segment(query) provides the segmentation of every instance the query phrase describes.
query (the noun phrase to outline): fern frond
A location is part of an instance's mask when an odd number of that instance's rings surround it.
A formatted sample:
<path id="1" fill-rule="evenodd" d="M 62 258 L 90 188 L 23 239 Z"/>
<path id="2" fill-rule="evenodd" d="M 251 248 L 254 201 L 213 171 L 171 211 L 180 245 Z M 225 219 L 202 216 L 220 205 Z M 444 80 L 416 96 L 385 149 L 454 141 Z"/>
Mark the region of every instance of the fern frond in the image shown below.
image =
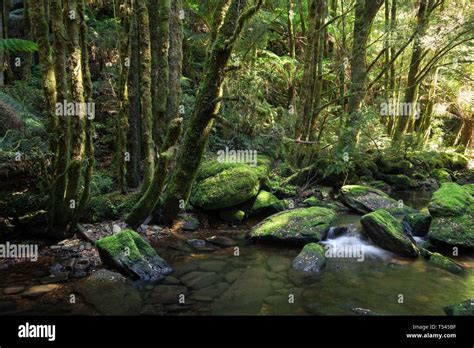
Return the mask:
<path id="1" fill-rule="evenodd" d="M 0 39 L 0 52 L 5 52 L 9 53 L 16 52 L 25 52 L 29 53 L 34 52 L 38 50 L 36 43 L 27 40 L 12 38 L 8 38 L 6 39 Z"/>

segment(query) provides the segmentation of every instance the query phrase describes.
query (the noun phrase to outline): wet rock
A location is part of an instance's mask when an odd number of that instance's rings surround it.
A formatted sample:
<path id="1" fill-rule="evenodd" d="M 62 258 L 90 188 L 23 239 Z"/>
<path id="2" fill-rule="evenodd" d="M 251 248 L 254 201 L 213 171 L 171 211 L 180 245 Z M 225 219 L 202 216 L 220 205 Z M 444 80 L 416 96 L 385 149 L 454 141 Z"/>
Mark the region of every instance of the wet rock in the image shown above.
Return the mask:
<path id="1" fill-rule="evenodd" d="M 290 260 L 287 258 L 282 256 L 272 255 L 268 257 L 266 261 L 269 268 L 271 272 L 280 272 L 288 270 L 290 267 Z"/>
<path id="2" fill-rule="evenodd" d="M 372 240 L 372 242 L 382 248 L 402 256 L 409 257 L 417 257 L 419 253 L 418 249 L 414 243 L 404 233 L 404 229 L 403 224 L 396 219 L 387 211 L 383 209 L 376 210 L 377 211 L 364 215 L 361 220 L 363 234 Z"/>
<path id="3" fill-rule="evenodd" d="M 434 193 L 430 202 L 428 208 L 432 216 L 436 217 L 453 216 L 459 216 L 467 213 L 471 204 L 474 204 L 474 198 L 470 195 L 469 190 L 464 189 L 463 186 L 453 183 L 443 183 L 440 188 Z"/>
<path id="4" fill-rule="evenodd" d="M 245 217 L 245 212 L 241 210 L 232 208 L 231 209 L 227 209 L 219 211 L 219 217 L 224 221 L 232 223 L 239 223 L 243 221 Z"/>
<path id="5" fill-rule="evenodd" d="M 174 267 L 174 270 L 173 275 L 179 278 L 180 278 L 186 274 L 190 273 L 190 272 L 198 270 L 199 266 L 199 261 L 195 260 L 190 261 L 184 262 Z"/>
<path id="6" fill-rule="evenodd" d="M 460 274 L 464 273 L 464 268 L 459 264 L 450 258 L 435 252 L 431 252 L 425 249 L 421 249 L 421 253 L 424 258 L 428 260 L 429 264 L 433 265 L 435 267 L 443 269 L 454 274 Z"/>
<path id="7" fill-rule="evenodd" d="M 456 304 L 444 307 L 444 310 L 447 315 L 452 316 L 474 316 L 474 298 L 473 298 L 458 304 Z"/>
<path id="8" fill-rule="evenodd" d="M 141 297 L 130 281 L 122 275 L 108 270 L 99 270 L 80 282 L 75 287 L 75 291 L 82 295 L 86 301 L 94 306 L 101 314 L 108 315 L 135 315 L 140 313 L 142 305 Z"/>
<path id="9" fill-rule="evenodd" d="M 466 215 L 447 217 L 437 217 L 433 219 L 430 230 L 427 236 L 429 241 L 436 246 L 440 245 L 445 246 L 455 246 L 474 249 L 474 230 L 472 226 L 474 226 L 474 214 L 470 215 Z"/>
<path id="10" fill-rule="evenodd" d="M 316 243 L 309 243 L 304 246 L 302 250 L 294 260 L 293 259 L 292 265 L 293 269 L 305 272 L 312 273 L 317 273 L 321 271 L 325 267 L 326 263 L 324 248 L 320 245 Z"/>
<path id="11" fill-rule="evenodd" d="M 181 284 L 180 280 L 172 276 L 167 276 L 162 282 L 162 284 L 171 285 L 176 285 Z"/>
<path id="12" fill-rule="evenodd" d="M 254 202 L 250 211 L 250 214 L 255 215 L 267 214 L 271 214 L 276 213 L 285 209 L 286 205 L 287 205 L 285 200 L 281 200 L 271 193 L 262 189 L 258 194 Z"/>
<path id="13" fill-rule="evenodd" d="M 350 309 L 355 313 L 362 316 L 370 316 L 377 315 L 374 312 L 369 309 L 368 309 L 357 307 Z"/>
<path id="14" fill-rule="evenodd" d="M 245 271 L 240 276 L 222 295 L 219 299 L 214 302 L 212 306 L 212 313 L 215 315 L 223 314 L 242 315 L 253 315 L 260 312 L 264 298 L 268 296 L 271 291 L 271 282 L 267 279 L 265 269 L 261 268 L 253 268 Z"/>
<path id="15" fill-rule="evenodd" d="M 225 280 L 229 283 L 233 283 L 240 275 L 244 271 L 240 270 L 233 270 L 225 275 Z"/>
<path id="16" fill-rule="evenodd" d="M 129 276 L 133 279 L 138 279 L 144 282 L 153 283 L 160 280 L 165 276 L 172 272 L 171 268 L 140 235 L 131 230 L 124 230 L 117 234 L 103 238 L 97 241 L 97 245 L 100 256 L 104 264 L 117 269 L 124 274 Z"/>
<path id="17" fill-rule="evenodd" d="M 178 285 L 157 285 L 147 299 L 147 302 L 155 302 L 163 304 L 177 304 L 180 300 L 180 296 L 188 294 L 188 290 L 186 286 Z"/>
<path id="18" fill-rule="evenodd" d="M 193 248 L 194 250 L 202 252 L 211 252 L 217 250 L 217 248 L 215 246 L 211 245 L 205 241 L 200 239 L 188 239 L 187 242 L 187 244 Z"/>
<path id="19" fill-rule="evenodd" d="M 41 296 L 47 293 L 58 289 L 60 286 L 56 284 L 47 284 L 45 285 L 38 285 L 30 287 L 29 289 L 22 293 L 22 296 L 28 298 L 36 298 Z"/>
<path id="20" fill-rule="evenodd" d="M 293 242 L 302 243 L 314 241 L 316 242 L 322 240 L 326 235 L 331 223 L 335 220 L 336 214 L 330 209 L 318 207 L 312 207 L 308 208 L 300 208 L 282 212 L 273 215 L 267 218 L 253 228 L 247 235 L 252 239 L 264 239 Z"/>
<path id="21" fill-rule="evenodd" d="M 217 283 L 221 280 L 220 276 L 214 272 L 203 272 L 195 271 L 190 273 L 189 273 L 182 277 L 181 280 L 185 285 L 192 289 L 197 290 L 213 285 Z"/>
<path id="22" fill-rule="evenodd" d="M 25 286 L 11 286 L 3 289 L 3 294 L 6 295 L 13 295 L 18 294 L 24 291 L 25 290 Z"/>
<path id="23" fill-rule="evenodd" d="M 67 272 L 60 272 L 58 273 L 57 273 L 48 277 L 42 278 L 41 281 L 42 284 L 46 284 L 62 282 L 67 281 L 69 277 Z"/>
<path id="24" fill-rule="evenodd" d="M 200 301 L 205 302 L 210 302 L 221 295 L 223 292 L 229 288 L 229 284 L 222 282 L 193 292 L 189 297 L 192 300 Z"/>
<path id="25" fill-rule="evenodd" d="M 206 237 L 206 241 L 212 244 L 222 247 L 228 247 L 237 245 L 237 242 L 234 240 L 230 238 L 222 236 L 212 236 L 207 238 Z"/>
<path id="26" fill-rule="evenodd" d="M 413 209 L 404 205 L 400 205 L 398 201 L 394 200 L 385 193 L 380 190 L 366 186 L 356 185 L 347 185 L 342 187 L 340 191 L 342 200 L 346 204 L 358 213 L 365 214 L 381 209 L 385 209 L 391 213 L 397 215 L 402 215 L 417 212 Z"/>
<path id="27" fill-rule="evenodd" d="M 217 272 L 221 271 L 225 268 L 226 264 L 224 261 L 216 260 L 206 260 L 199 263 L 199 270 L 203 271 L 212 272 Z"/>
<path id="28" fill-rule="evenodd" d="M 424 237 L 428 232 L 431 224 L 432 216 L 428 213 L 416 213 L 414 214 L 409 214 L 404 217 L 403 222 L 406 231 L 411 234 L 415 236 L 419 236 Z"/>
<path id="29" fill-rule="evenodd" d="M 184 220 L 183 224 L 181 228 L 185 231 L 193 231 L 197 230 L 200 226 L 201 225 L 199 220 L 194 216 L 189 214 L 183 214 L 179 216 L 179 217 Z"/>

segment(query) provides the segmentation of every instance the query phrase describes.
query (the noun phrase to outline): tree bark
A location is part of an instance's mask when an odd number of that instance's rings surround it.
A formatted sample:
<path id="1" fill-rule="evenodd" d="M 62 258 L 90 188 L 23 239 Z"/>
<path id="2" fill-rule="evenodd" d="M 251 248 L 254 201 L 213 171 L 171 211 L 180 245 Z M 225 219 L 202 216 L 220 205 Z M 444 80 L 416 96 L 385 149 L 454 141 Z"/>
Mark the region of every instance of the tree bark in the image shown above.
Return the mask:
<path id="1" fill-rule="evenodd" d="M 227 10 L 224 21 L 217 33 L 206 61 L 205 73 L 197 95 L 193 114 L 189 120 L 182 144 L 178 156 L 176 165 L 163 201 L 161 205 L 164 222 L 170 223 L 175 219 L 180 210 L 180 204 L 183 208 L 188 200 L 193 182 L 196 174 L 215 118 L 219 113 L 223 91 L 222 87 L 225 77 L 226 67 L 235 44 L 245 23 L 252 15 L 256 13 L 262 4 L 261 0 L 256 5 L 242 11 L 246 7 L 247 0 L 232 0 Z"/>

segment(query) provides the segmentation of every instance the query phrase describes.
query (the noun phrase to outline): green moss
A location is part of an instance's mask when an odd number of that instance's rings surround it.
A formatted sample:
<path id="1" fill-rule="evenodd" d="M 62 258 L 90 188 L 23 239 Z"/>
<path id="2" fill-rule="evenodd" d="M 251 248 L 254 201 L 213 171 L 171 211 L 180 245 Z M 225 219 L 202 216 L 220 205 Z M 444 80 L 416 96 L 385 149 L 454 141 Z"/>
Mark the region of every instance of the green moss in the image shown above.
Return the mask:
<path id="1" fill-rule="evenodd" d="M 365 215 L 361 218 L 362 229 L 363 233 L 373 241 L 377 245 L 387 250 L 394 252 L 403 256 L 416 257 L 418 254 L 418 249 L 404 233 L 404 225 L 394 217 L 385 209 L 380 209 Z"/>
<path id="2" fill-rule="evenodd" d="M 430 226 L 432 218 L 429 213 L 415 213 L 413 214 L 409 214 L 404 217 L 403 222 L 405 224 L 409 227 L 411 233 L 416 236 L 424 236 L 428 233 Z"/>
<path id="3" fill-rule="evenodd" d="M 133 207 L 140 197 L 140 193 L 138 192 L 125 195 L 116 192 L 98 196 L 92 198 L 82 220 L 86 221 L 90 221 L 94 222 L 106 220 L 115 220 L 123 217 L 132 210 Z"/>
<path id="4" fill-rule="evenodd" d="M 471 304 L 474 303 L 474 299 L 470 299 L 461 303 L 444 307 L 444 310 L 447 315 L 456 316 L 474 316 L 474 305 Z"/>
<path id="5" fill-rule="evenodd" d="M 253 170 L 246 165 L 238 165 L 238 166 L 226 169 L 216 174 L 196 183 L 191 200 L 192 205 L 207 210 L 214 210 L 231 207 L 237 205 L 246 201 L 257 195 L 260 186 L 258 177 Z"/>
<path id="6" fill-rule="evenodd" d="M 436 244 L 460 246 L 470 248 L 474 248 L 474 220 L 473 215 L 466 214 L 466 215 L 450 217 L 442 217 L 434 218 L 428 235 L 429 241 L 436 245 Z"/>
<path id="7" fill-rule="evenodd" d="M 473 198 L 474 196 L 474 184 L 465 184 L 467 185 L 463 185 L 462 187 L 464 190 L 465 191 L 469 193 Z"/>
<path id="8" fill-rule="evenodd" d="M 250 231 L 249 236 L 252 238 L 271 238 L 283 240 L 298 241 L 312 240 L 317 241 L 321 240 L 325 235 L 331 224 L 335 219 L 336 215 L 332 210 L 319 207 L 312 207 L 308 208 L 300 208 L 282 212 L 273 215 L 264 220 Z"/>
<path id="9" fill-rule="evenodd" d="M 440 182 L 442 183 L 447 182 L 452 182 L 452 179 L 450 173 L 445 169 L 437 169 L 433 171 L 432 176 Z"/>
<path id="10" fill-rule="evenodd" d="M 463 267 L 455 262 L 453 260 L 438 253 L 430 253 L 429 259 L 429 263 L 434 266 L 445 270 L 454 274 L 462 274 L 464 271 Z"/>
<path id="11" fill-rule="evenodd" d="M 105 237 L 97 241 L 98 248 L 108 253 L 111 257 L 116 258 L 122 255 L 128 254 L 128 258 L 132 261 L 137 261 L 143 258 L 143 254 L 152 257 L 155 253 L 151 246 L 147 243 L 133 230 L 126 229 L 116 234 Z"/>
<path id="12" fill-rule="evenodd" d="M 280 201 L 276 196 L 269 192 L 262 189 L 257 196 L 255 201 L 251 209 L 251 214 L 258 214 L 268 212 L 275 212 L 283 210 L 285 206 L 285 202 Z"/>
<path id="13" fill-rule="evenodd" d="M 307 243 L 303 248 L 296 258 L 292 261 L 292 268 L 306 272 L 319 272 L 325 267 L 326 263 L 325 251 L 323 247 L 316 243 Z"/>
<path id="14" fill-rule="evenodd" d="M 401 190 L 407 190 L 409 189 L 411 185 L 411 181 L 409 177 L 403 174 L 397 174 L 393 175 L 385 175 L 383 178 L 391 185 L 395 188 Z"/>
<path id="15" fill-rule="evenodd" d="M 473 201 L 473 199 L 469 192 L 463 189 L 463 187 L 455 183 L 443 183 L 439 189 L 434 193 L 428 207 L 432 216 L 453 216 L 460 215 L 466 212 L 469 206 Z"/>
<path id="16" fill-rule="evenodd" d="M 303 203 L 304 203 L 309 206 L 318 206 L 320 202 L 319 201 L 316 197 L 312 196 L 308 198 L 303 201 Z"/>

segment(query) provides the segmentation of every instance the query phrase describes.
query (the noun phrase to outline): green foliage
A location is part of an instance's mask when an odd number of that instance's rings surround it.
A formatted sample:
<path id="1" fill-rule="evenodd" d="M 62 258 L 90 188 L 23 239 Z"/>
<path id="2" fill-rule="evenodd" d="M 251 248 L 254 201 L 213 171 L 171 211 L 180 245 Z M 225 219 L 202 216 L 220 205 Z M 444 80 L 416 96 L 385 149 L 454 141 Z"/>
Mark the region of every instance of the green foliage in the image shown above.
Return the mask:
<path id="1" fill-rule="evenodd" d="M 9 38 L 5 39 L 0 39 L 0 52 L 14 53 L 17 52 L 25 52 L 29 53 L 36 52 L 38 49 L 37 44 L 31 41 L 27 40 L 20 39 L 14 38 Z"/>

